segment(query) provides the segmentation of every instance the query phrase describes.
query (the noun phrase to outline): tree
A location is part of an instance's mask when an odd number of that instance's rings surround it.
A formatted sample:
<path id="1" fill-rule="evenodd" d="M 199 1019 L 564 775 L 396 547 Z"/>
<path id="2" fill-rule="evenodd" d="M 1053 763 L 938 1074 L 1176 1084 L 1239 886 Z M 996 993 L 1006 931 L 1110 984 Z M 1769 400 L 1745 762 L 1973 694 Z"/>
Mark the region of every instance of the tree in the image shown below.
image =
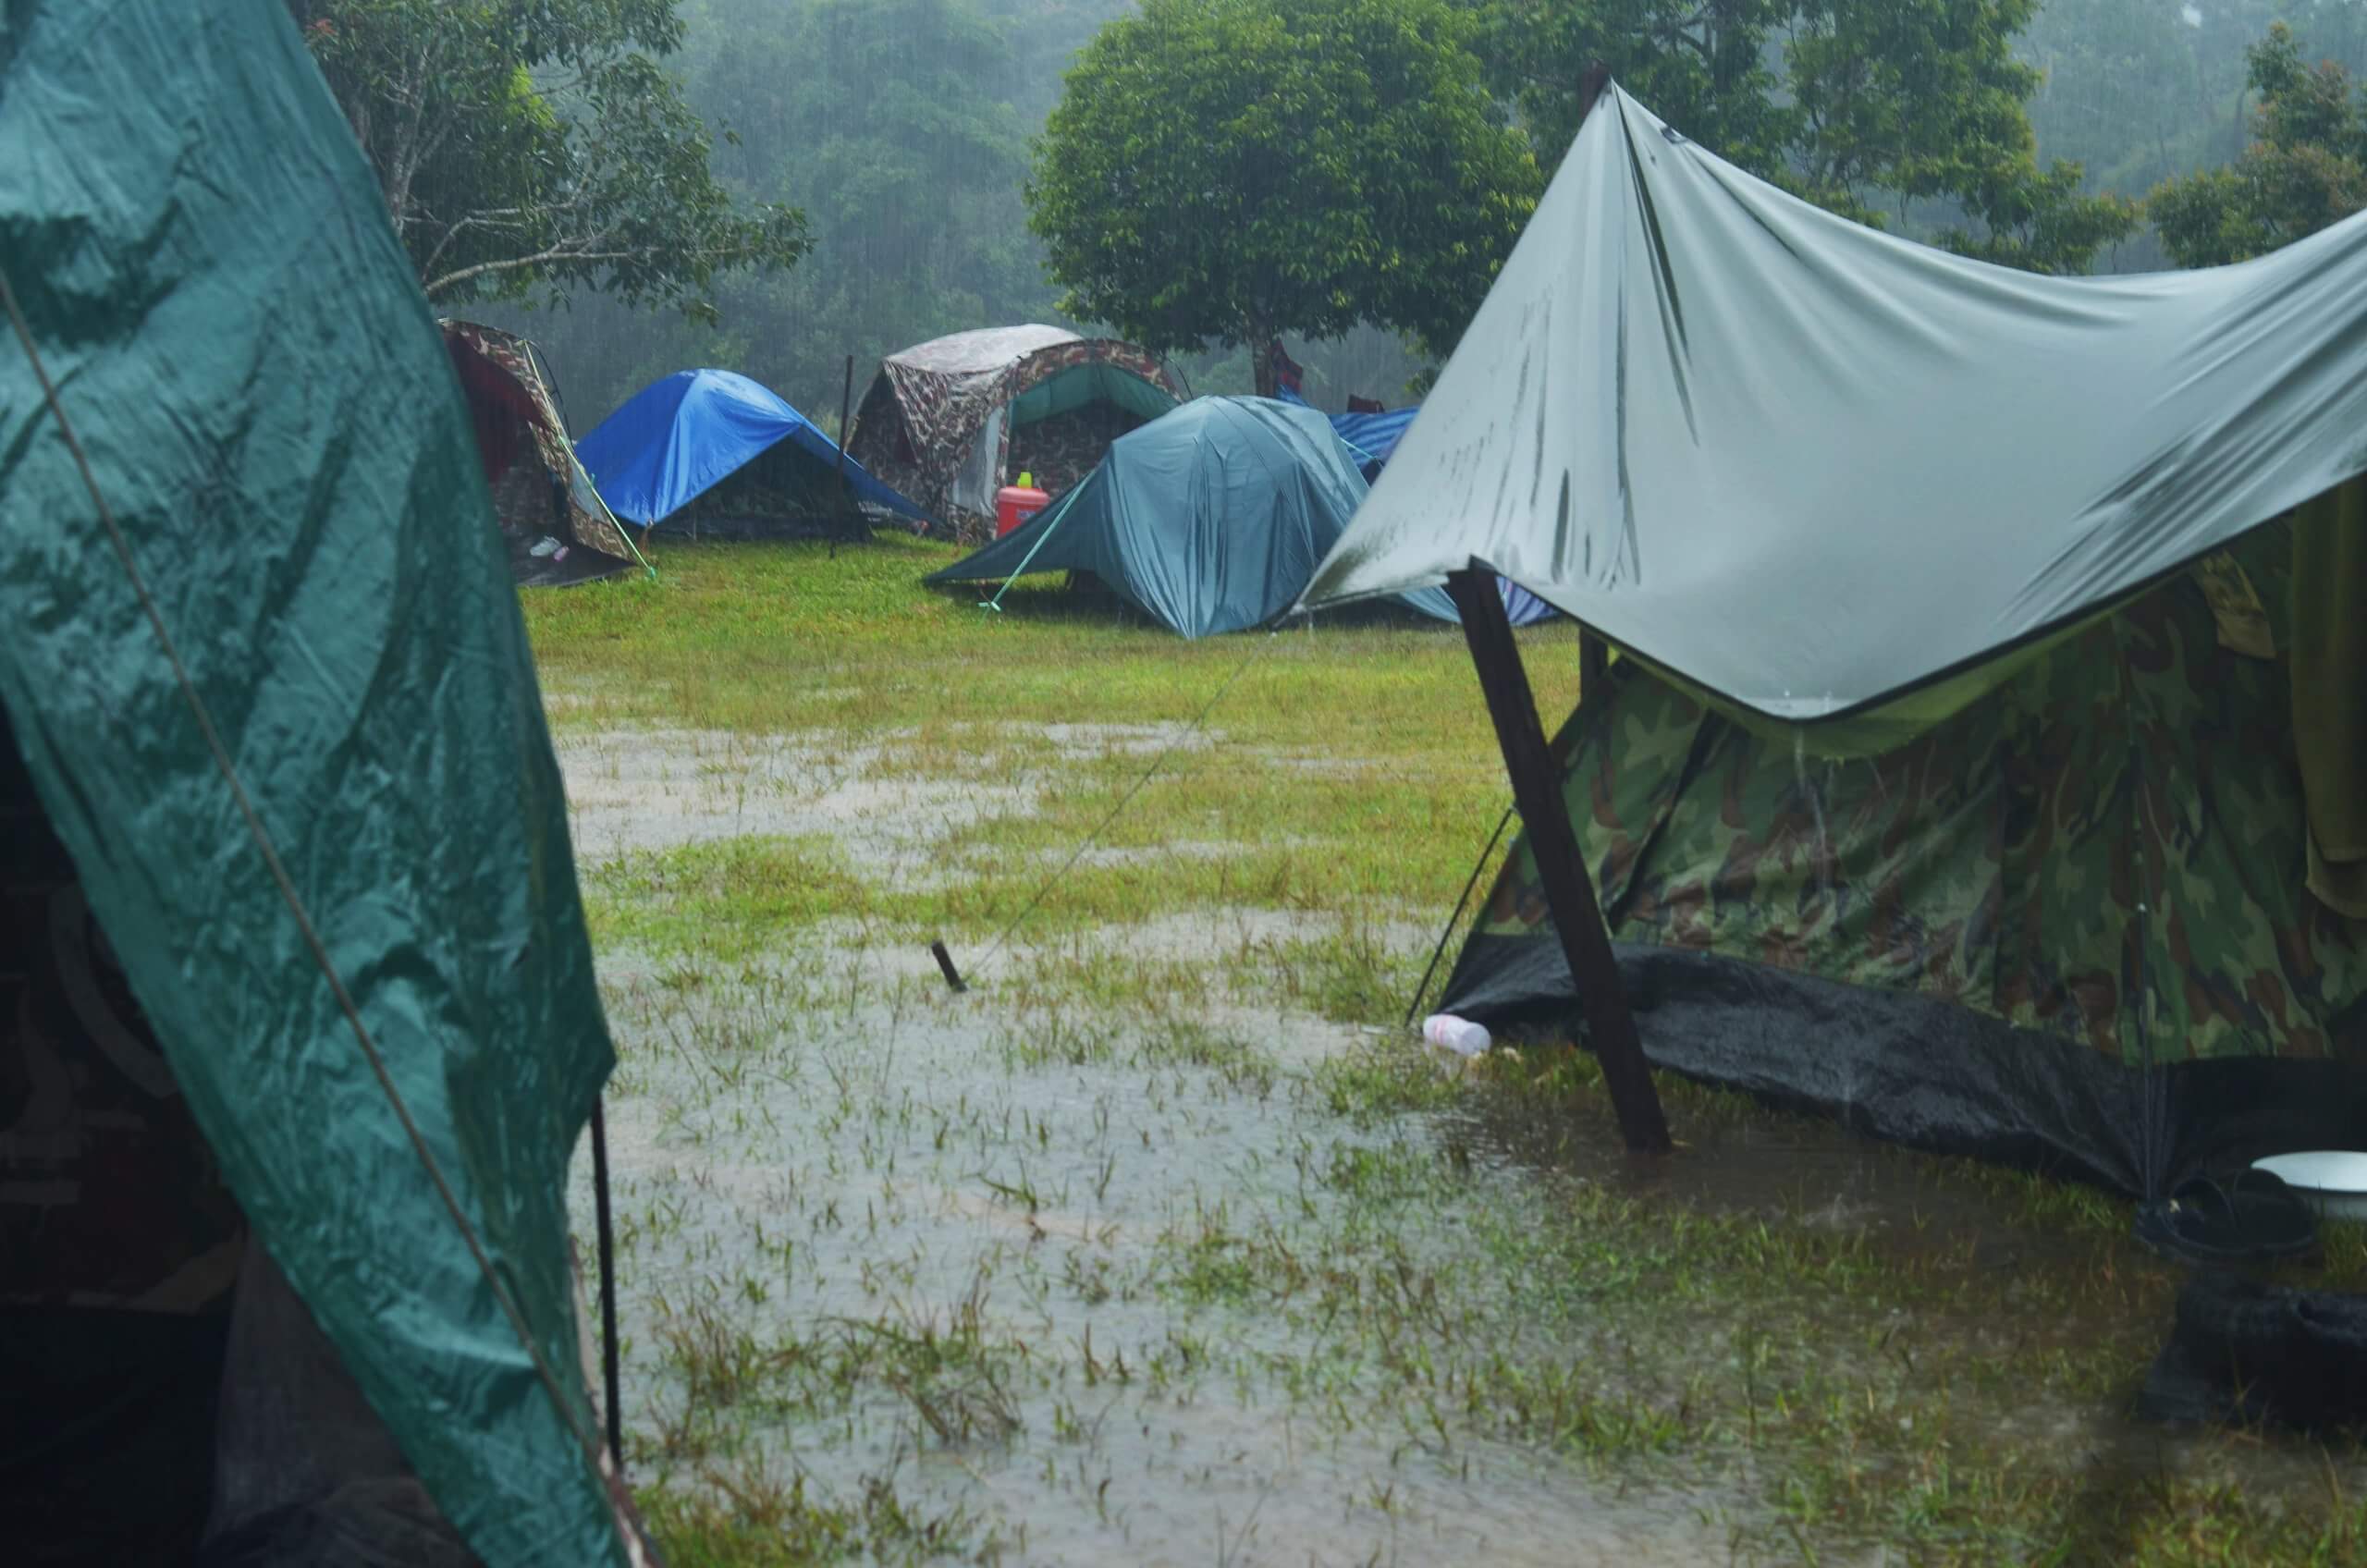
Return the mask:
<path id="1" fill-rule="evenodd" d="M 1580 79 L 1591 62 L 1604 62 L 1616 81 L 1691 139 L 1745 167 L 1761 171 L 1778 166 L 1793 134 L 1795 116 L 1777 102 L 1778 78 L 1771 67 L 1770 41 L 1793 6 L 1784 0 L 1466 0 L 1480 20 L 1479 47 L 1494 89 L 1515 104 L 1547 170 L 1557 166 L 1578 129 Z"/>
<path id="2" fill-rule="evenodd" d="M 2037 0 L 1472 0 L 1484 18 L 1491 81 L 1519 104 L 1542 161 L 1557 164 L 1575 129 L 1577 84 L 1588 59 L 1602 58 L 1625 86 L 1699 144 L 1828 208 L 1881 227 L 1890 223 L 1960 252 L 2042 272 L 2085 271 L 2098 251 L 2136 228 L 2135 205 L 2116 196 L 2086 194 L 2078 164 L 2040 165 L 2025 106 L 2041 78 L 2013 55 L 2014 39 L 2034 16 Z"/>
<path id="3" fill-rule="evenodd" d="M 1111 21 L 1081 54 L 1038 145 L 1026 196 L 1031 222 L 1072 316 L 1106 323 L 1159 353 L 1249 347 L 1261 394 L 1274 390 L 1265 347 L 1284 332 L 1331 339 L 1364 322 L 1404 332 L 1442 353 L 1468 322 L 1533 206 L 1540 183 L 1534 159 L 1486 92 L 1465 12 L 1444 0 L 1145 0 L 1138 15 Z"/>
<path id="4" fill-rule="evenodd" d="M 611 292 L 631 303 L 665 302 L 706 313 L 705 288 L 718 274 L 741 267 L 788 268 L 806 248 L 802 215 L 784 206 L 739 207 L 710 173 L 711 137 L 656 61 L 681 41 L 674 0 L 287 0 L 378 178 L 391 221 L 417 266 L 424 291 L 440 304 L 589 289 Z"/>
<path id="5" fill-rule="evenodd" d="M 2332 61 L 2308 66 L 2289 28 L 2280 21 L 2248 53 L 2250 84 L 2261 100 L 2254 122 L 2256 139 L 2235 165 L 2167 180 L 2148 200 L 2149 212 L 2168 253 L 2183 267 L 2226 264 L 2266 252 L 2326 227 L 2367 205 L 2367 112 L 2347 69 Z"/>
<path id="6" fill-rule="evenodd" d="M 816 246 L 808 263 L 786 277 L 746 280 L 730 290 L 736 316 L 764 325 L 751 370 L 821 418 L 835 418 L 845 352 L 866 361 L 939 333 L 1047 312 L 1051 294 L 1016 196 L 1026 173 L 1028 130 L 1004 95 L 1018 71 L 1007 34 L 970 0 L 796 0 L 717 33 L 691 84 L 708 100 L 737 104 L 743 143 L 720 153 L 717 166 L 730 183 L 757 197 L 797 203 L 812 222 Z"/>

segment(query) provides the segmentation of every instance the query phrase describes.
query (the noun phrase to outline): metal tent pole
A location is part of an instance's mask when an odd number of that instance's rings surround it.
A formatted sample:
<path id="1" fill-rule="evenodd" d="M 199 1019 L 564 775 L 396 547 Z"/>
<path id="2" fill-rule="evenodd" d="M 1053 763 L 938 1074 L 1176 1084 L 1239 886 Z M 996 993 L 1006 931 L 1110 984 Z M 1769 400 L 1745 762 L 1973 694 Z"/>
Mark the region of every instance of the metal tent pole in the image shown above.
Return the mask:
<path id="1" fill-rule="evenodd" d="M 847 448 L 851 413 L 852 380 L 855 357 L 851 353 L 845 357 L 840 421 L 838 429 L 838 477 L 840 488 L 853 505 L 846 482 Z M 834 529 L 828 554 L 834 560 L 838 540 Z"/>
<path id="2" fill-rule="evenodd" d="M 610 1180 L 603 1098 L 595 1101 L 590 1122 L 594 1165 L 602 1341 L 602 1373 L 607 1441 L 619 1479 L 625 1474 L 621 1442 L 620 1377 Z"/>
<path id="3" fill-rule="evenodd" d="M 1551 912 L 1626 1145 L 1634 1153 L 1664 1153 L 1672 1146 L 1664 1113 L 1649 1072 L 1590 876 L 1558 786 L 1558 778 L 1494 572 L 1475 559 L 1464 570 L 1448 574 L 1447 592 L 1454 601 L 1495 729 Z"/>

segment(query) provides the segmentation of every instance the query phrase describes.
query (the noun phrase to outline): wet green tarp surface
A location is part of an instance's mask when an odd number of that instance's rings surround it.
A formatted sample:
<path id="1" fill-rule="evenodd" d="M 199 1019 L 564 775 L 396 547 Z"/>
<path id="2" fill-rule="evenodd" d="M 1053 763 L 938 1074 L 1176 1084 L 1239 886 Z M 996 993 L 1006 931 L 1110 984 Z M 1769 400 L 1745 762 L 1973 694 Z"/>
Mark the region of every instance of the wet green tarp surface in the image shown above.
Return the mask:
<path id="1" fill-rule="evenodd" d="M 1261 626 L 1287 609 L 1366 496 L 1355 456 L 1319 411 L 1273 399 L 1210 397 L 1193 400 L 1118 439 L 1092 475 L 1026 524 L 926 580 L 933 584 L 997 581 L 1047 571 L 1088 571 L 1179 634 L 1193 638 Z M 1412 606 L 1444 620 L 1454 617 L 1442 591 L 1407 596 Z"/>
<path id="2" fill-rule="evenodd" d="M 2067 280 L 2018 273 L 1885 236 L 1804 204 L 1694 145 L 1613 86 L 1595 107 L 1503 271 L 1365 505 L 1306 592 L 1310 606 L 1434 584 L 1475 557 L 1664 669 L 1769 718 L 1806 723 L 1848 714 L 1927 685 L 2117 600 L 2367 468 L 2367 214 L 2239 267 L 2153 276 Z"/>
<path id="3" fill-rule="evenodd" d="M 493 1568 L 621 1561 L 607 1505 L 570 1421 L 587 1428 L 566 1249 L 565 1171 L 573 1142 L 612 1060 L 577 898 L 560 785 L 460 391 L 366 168 L 283 6 L 269 0 L 11 0 L 0 20 L 0 262 L 178 649 L 410 1109 L 560 1380 L 558 1397 L 539 1377 L 406 1138 L 233 805 L 12 332 L 0 344 L 0 692 L 50 815 L 249 1216 L 448 1514 Z"/>

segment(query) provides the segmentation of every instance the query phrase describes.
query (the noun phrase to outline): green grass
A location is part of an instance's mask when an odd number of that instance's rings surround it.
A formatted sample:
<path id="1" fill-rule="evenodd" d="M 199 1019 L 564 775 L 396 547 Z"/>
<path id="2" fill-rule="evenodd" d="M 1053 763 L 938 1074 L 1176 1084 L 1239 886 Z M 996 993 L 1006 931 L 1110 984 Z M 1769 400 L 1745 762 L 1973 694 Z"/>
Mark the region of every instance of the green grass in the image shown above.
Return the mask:
<path id="1" fill-rule="evenodd" d="M 1460 639 L 1449 629 L 1405 620 L 1184 642 L 1159 629 L 1074 610 L 1058 588 L 1016 590 L 1000 616 L 976 609 L 974 595 L 923 590 L 916 579 L 954 557 L 947 548 L 886 536 L 829 561 L 821 546 L 668 546 L 657 559 L 663 574 L 528 598 L 528 616 L 557 727 L 570 734 L 636 727 L 827 736 L 839 748 L 880 747 L 876 775 L 989 785 L 1027 778 L 1039 786 L 1033 809 L 989 810 L 935 839 L 926 886 L 889 887 L 808 859 L 809 844 L 735 851 L 672 850 L 594 870 L 595 913 L 603 937 L 645 943 L 736 923 L 715 894 L 754 918 L 803 917 L 784 881 L 825 887 L 837 915 L 880 923 L 902 938 L 992 935 L 1017 915 L 1063 858 L 1106 820 L 1092 854 L 1031 919 L 1048 932 L 1125 923 L 1189 908 L 1246 907 L 1321 915 L 1371 908 L 1429 920 L 1451 901 L 1506 796 Z M 1550 628 L 1525 634 L 1542 711 L 1554 723 L 1576 696 L 1575 642 Z M 1140 785 L 1159 749 L 1231 681 L 1208 724 L 1221 743 L 1181 745 Z M 695 888 L 694 902 L 641 922 L 625 912 L 657 886 Z M 1063 749 L 1043 727 L 1078 725 L 1094 731 Z"/>
<path id="2" fill-rule="evenodd" d="M 2166 1331 L 2179 1277 L 2129 1243 L 2128 1206 L 2092 1191 L 1896 1151 L 1848 1152 L 1877 1211 L 1834 1211 L 1829 1130 L 1692 1084 L 1661 1080 L 1679 1153 L 1656 1175 L 1624 1163 L 1593 1060 L 1564 1047 L 1453 1073 L 1395 1037 L 1343 1050 L 1342 1024 L 1394 1025 L 1506 792 L 1461 642 L 1451 631 L 1390 620 L 1189 643 L 1054 590 L 1015 590 L 1000 616 L 916 583 L 951 551 L 889 537 L 828 560 L 822 545 L 662 546 L 661 577 L 528 596 L 527 615 L 563 743 L 630 748 L 678 730 L 735 738 L 696 748 L 696 770 L 729 785 L 785 742 L 814 766 L 764 801 L 806 810 L 854 779 L 879 798 L 839 825 L 709 832 L 583 864 L 596 941 L 648 973 L 610 998 L 624 1047 L 618 1119 L 655 1127 L 666 1174 L 619 1215 L 647 1401 L 633 1425 L 636 1479 L 671 1560 L 702 1567 L 998 1557 L 1027 1525 L 977 1506 L 947 1476 L 1026 1476 L 1041 1509 L 1119 1529 L 1127 1483 L 1182 1489 L 1160 1512 L 1189 1515 L 1194 1471 L 1112 1458 L 1184 1443 L 1188 1413 L 1225 1400 L 1400 1464 L 1447 1469 L 1509 1448 L 1608 1498 L 1659 1488 L 1730 1513 L 1742 1561 L 2112 1564 L 2367 1562 L 2367 1476 L 2355 1446 L 2238 1432 L 2132 1456 L 2119 1415 Z M 1549 728 L 1576 693 L 1574 643 L 1551 627 L 1523 636 Z M 2311 1283 L 2367 1286 L 2367 1230 L 2333 1227 Z M 897 1039 L 901 1019 L 965 1031 L 959 1048 L 914 1068 Z M 948 999 L 921 949 L 945 935 L 978 987 Z M 1113 821 L 1156 754 L 1230 680 L 1202 738 L 1175 748 Z M 848 1453 L 885 1456 L 852 1482 L 808 1476 Z M 1292 1060 L 1285 1037 L 1312 1029 L 1321 1060 Z M 689 1084 L 654 1071 L 677 1053 L 696 1065 Z M 987 947 L 1051 887 L 991 965 Z"/>

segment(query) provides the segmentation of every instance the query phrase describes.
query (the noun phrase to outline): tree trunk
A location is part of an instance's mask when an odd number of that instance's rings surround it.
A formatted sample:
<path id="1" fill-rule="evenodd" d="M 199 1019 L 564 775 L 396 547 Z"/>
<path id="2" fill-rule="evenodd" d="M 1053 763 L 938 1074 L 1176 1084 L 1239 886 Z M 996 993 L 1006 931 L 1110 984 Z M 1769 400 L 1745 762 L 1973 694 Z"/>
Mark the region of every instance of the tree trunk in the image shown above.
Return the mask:
<path id="1" fill-rule="evenodd" d="M 1251 349 L 1255 393 L 1261 398 L 1270 398 L 1276 396 L 1277 388 L 1275 371 L 1271 350 L 1275 340 L 1275 332 L 1266 324 L 1253 319 L 1247 325 L 1246 336 Z"/>

